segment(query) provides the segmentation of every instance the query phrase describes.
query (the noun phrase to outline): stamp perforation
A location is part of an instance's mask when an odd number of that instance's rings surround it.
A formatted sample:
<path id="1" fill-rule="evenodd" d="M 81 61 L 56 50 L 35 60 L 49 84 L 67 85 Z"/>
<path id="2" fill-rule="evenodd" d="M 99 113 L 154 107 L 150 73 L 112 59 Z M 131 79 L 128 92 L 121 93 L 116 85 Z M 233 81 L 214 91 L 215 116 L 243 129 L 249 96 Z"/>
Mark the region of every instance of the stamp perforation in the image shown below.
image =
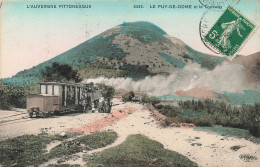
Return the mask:
<path id="1" fill-rule="evenodd" d="M 228 5 L 228 6 L 224 12 L 219 16 L 217 20 L 212 26 L 205 37 L 204 38 L 205 41 L 213 48 L 222 54 L 227 56 L 229 60 L 231 60 L 235 58 L 237 53 L 242 49 L 254 33 L 257 31 L 258 27 L 252 20 L 242 14 L 239 10 L 235 9 L 232 5 Z M 212 34 L 209 34 L 216 25 L 220 19 L 221 17 L 222 19 L 227 12 L 228 11 L 237 18 L 241 18 L 241 17 L 246 21 L 253 25 L 252 28 L 251 27 L 247 25 L 251 30 L 246 34 L 245 35 L 239 44 L 235 46 L 239 48 L 237 50 L 236 48 L 232 46 L 233 47 L 228 46 L 232 50 L 229 50 L 228 54 L 226 51 L 226 53 L 222 50 L 226 44 L 226 38 L 222 48 L 219 48 L 217 47 L 215 42 L 211 43 L 213 42 L 207 39 L 207 36 L 211 37 L 209 36 Z M 232 33 L 228 32 L 227 34 L 223 34 L 225 33 L 224 29 L 222 33 L 221 32 L 222 37 L 221 41 L 223 38 L 223 36 L 227 38 L 228 37 L 224 35 L 230 35 L 231 38 Z M 235 11 L 239 16 L 238 16 L 232 12 L 229 8 Z M 239 20 L 237 21 L 234 20 L 234 23 L 239 24 Z M 239 33 L 241 37 L 242 37 L 238 28 L 237 29 L 237 30 Z M 214 34 L 214 38 L 210 38 L 212 39 L 216 38 Z M 233 26 L 233 27 L 237 28 L 234 26 Z M 231 51 L 235 50 L 234 51 L 234 52 Z M 229 33 L 231 34 L 228 34 Z M 219 38 L 219 35 L 218 36 Z"/>

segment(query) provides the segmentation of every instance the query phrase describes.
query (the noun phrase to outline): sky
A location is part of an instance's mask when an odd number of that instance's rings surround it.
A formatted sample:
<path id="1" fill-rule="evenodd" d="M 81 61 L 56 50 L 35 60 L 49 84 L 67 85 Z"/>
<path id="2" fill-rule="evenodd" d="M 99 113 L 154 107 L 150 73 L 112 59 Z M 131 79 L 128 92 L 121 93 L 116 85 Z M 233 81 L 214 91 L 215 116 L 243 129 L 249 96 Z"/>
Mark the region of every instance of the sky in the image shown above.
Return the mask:
<path id="1" fill-rule="evenodd" d="M 154 23 L 165 31 L 169 35 L 180 39 L 193 48 L 202 52 L 213 54 L 201 41 L 199 31 L 199 24 L 204 12 L 207 11 L 207 16 L 213 24 L 223 12 L 227 5 L 231 4 L 245 16 L 251 20 L 258 26 L 260 25 L 260 1 L 256 0 L 240 0 L 238 3 L 231 0 L 216 0 L 211 2 L 222 2 L 223 9 L 208 10 L 204 7 L 200 8 L 194 8 L 194 6 L 201 5 L 200 1 L 205 5 L 204 0 L 187 0 L 182 1 L 164 0 L 128 0 L 115 0 L 103 1 L 99 0 L 93 1 L 78 0 L 70 1 L 52 0 L 44 1 L 40 0 L 36 1 L 24 0 L 3 0 L 0 10 L 0 43 L 0 78 L 10 77 L 22 70 L 30 68 L 54 57 L 101 33 L 124 22 L 147 21 Z M 258 28 L 252 36 L 239 52 L 239 54 L 248 55 L 260 51 L 260 33 Z M 192 5 L 192 9 L 179 8 L 158 8 L 158 5 L 174 5 L 178 7 L 178 5 Z M 91 8 L 59 8 L 59 5 L 91 5 Z M 56 5 L 57 8 L 31 8 L 30 5 Z M 143 5 L 143 8 L 134 8 L 134 5 Z M 156 8 L 149 8 L 155 4 Z"/>

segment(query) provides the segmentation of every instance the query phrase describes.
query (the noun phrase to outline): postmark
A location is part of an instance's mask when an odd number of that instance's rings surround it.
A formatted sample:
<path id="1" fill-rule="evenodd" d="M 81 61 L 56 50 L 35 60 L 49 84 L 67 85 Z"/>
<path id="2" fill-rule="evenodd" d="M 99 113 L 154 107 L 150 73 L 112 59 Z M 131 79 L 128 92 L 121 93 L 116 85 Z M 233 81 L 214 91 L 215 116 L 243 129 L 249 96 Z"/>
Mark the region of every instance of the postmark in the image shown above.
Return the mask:
<path id="1" fill-rule="evenodd" d="M 215 22 L 214 20 L 217 20 L 219 16 L 220 15 L 221 15 L 220 11 L 206 10 L 203 14 L 200 20 L 199 27 L 199 32 L 200 38 L 203 44 L 210 50 L 214 53 L 217 54 L 221 54 L 220 52 L 213 47 L 212 46 L 209 42 L 205 41 L 204 39 L 207 34 L 212 26 Z"/>
<path id="2" fill-rule="evenodd" d="M 222 11 L 226 9 L 228 5 L 232 5 L 233 6 L 237 5 L 240 1 L 241 0 L 199 0 L 200 4 L 204 6 L 205 8 L 210 10 L 217 11 L 221 10 Z"/>
<path id="3" fill-rule="evenodd" d="M 231 59 L 245 43 L 253 33 L 256 30 L 257 26 L 251 21 L 244 16 L 238 11 L 230 5 L 227 8 L 213 26 L 209 31 L 204 38 L 205 41 L 213 48 L 222 54 L 227 56 Z"/>

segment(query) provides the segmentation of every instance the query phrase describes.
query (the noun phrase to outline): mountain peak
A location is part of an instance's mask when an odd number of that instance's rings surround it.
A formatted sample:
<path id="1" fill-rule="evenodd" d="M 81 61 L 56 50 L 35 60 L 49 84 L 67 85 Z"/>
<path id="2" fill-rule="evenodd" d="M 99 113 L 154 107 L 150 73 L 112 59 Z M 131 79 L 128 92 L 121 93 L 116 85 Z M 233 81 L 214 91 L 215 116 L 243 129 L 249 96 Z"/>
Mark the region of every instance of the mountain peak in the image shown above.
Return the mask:
<path id="1" fill-rule="evenodd" d="M 135 38 L 142 42 L 147 43 L 151 43 L 159 40 L 162 41 L 168 41 L 166 40 L 168 39 L 163 36 L 167 33 L 164 31 L 159 27 L 152 23 L 143 21 L 137 21 L 139 22 L 135 22 L 125 23 L 121 24 L 121 29 L 120 33 L 123 34 L 127 35 L 127 36 Z"/>
<path id="2" fill-rule="evenodd" d="M 17 73 L 14 77 L 1 80 L 6 84 L 21 86 L 27 85 L 35 82 L 41 78 L 41 71 L 45 70 L 45 67 L 50 66 L 54 62 L 62 64 L 67 64 L 79 69 L 83 69 L 91 63 L 99 63 L 108 65 L 110 69 L 122 72 L 128 76 L 131 76 L 144 72 L 144 77 L 150 74 L 169 73 L 173 73 L 176 69 L 180 69 L 191 63 L 200 64 L 202 68 L 212 69 L 226 59 L 215 56 L 211 56 L 198 52 L 197 52 L 189 47 L 187 47 L 185 43 L 178 39 L 167 35 L 166 32 L 156 25 L 150 22 L 144 21 L 138 21 L 136 22 L 130 22 L 121 24 L 104 32 L 97 36 L 88 40 L 57 56 L 30 69 Z"/>
<path id="3" fill-rule="evenodd" d="M 105 37 L 113 34 L 122 35 L 126 35 L 126 36 L 134 38 L 144 43 L 152 43 L 158 41 L 171 42 L 165 37 L 166 33 L 166 32 L 156 25 L 150 22 L 144 21 L 139 21 L 135 22 L 125 22 L 100 34 L 99 36 Z"/>
<path id="4" fill-rule="evenodd" d="M 164 35 L 165 34 L 167 33 L 158 26 L 150 22 L 146 21 L 137 21 L 135 22 L 122 22 L 124 23 L 120 24 L 121 28 L 129 28 L 133 30 L 147 30 L 159 33 Z"/>

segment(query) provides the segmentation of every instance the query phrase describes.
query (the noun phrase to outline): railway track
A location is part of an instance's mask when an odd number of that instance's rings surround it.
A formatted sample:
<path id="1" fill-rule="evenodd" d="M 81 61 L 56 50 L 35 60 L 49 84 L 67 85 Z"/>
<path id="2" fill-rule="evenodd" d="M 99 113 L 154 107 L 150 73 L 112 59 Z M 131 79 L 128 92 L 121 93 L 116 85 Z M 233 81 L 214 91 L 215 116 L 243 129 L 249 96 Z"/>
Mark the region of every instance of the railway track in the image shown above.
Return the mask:
<path id="1" fill-rule="evenodd" d="M 11 117 L 17 116 L 20 115 L 24 115 L 28 113 L 19 113 L 21 114 L 17 114 L 9 116 L 4 117 L 0 117 L 0 121 L 2 119 L 5 119 Z"/>
<path id="2" fill-rule="evenodd" d="M 1 117 L 0 120 L 0 124 L 3 125 L 7 125 L 15 123 L 19 123 L 16 121 L 22 122 L 18 120 L 27 120 L 25 119 L 29 120 L 28 116 L 24 117 L 23 115 L 27 115 L 27 113 L 19 113 L 21 114 L 16 114 L 4 117 Z M 16 117 L 19 116 L 21 117 L 15 118 Z M 10 119 L 10 118 L 14 118 L 14 119 Z M 5 120 L 6 119 L 8 120 Z"/>

